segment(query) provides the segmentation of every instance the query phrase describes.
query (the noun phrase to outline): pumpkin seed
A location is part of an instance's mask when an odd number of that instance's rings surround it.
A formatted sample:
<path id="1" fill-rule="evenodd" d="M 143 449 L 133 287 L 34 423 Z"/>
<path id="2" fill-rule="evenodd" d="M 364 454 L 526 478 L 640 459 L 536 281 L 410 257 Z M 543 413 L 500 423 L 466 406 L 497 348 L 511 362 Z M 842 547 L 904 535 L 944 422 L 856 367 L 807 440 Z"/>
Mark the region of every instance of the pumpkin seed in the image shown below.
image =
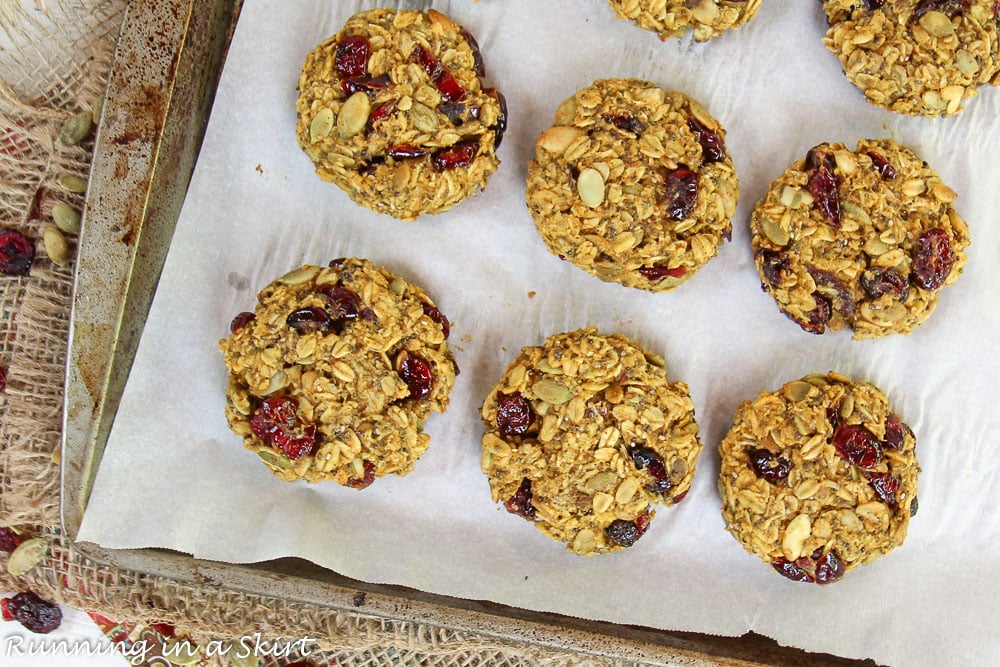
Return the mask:
<path id="1" fill-rule="evenodd" d="M 70 118 L 62 127 L 60 131 L 59 138 L 60 142 L 65 145 L 70 146 L 78 144 L 90 134 L 93 127 L 93 117 L 91 112 L 84 111 L 77 114 Z"/>
<path id="2" fill-rule="evenodd" d="M 82 193 L 86 192 L 87 186 L 87 179 L 81 177 L 77 175 L 67 174 L 60 177 L 57 181 L 58 184 L 70 192 L 78 193 Z"/>
<path id="3" fill-rule="evenodd" d="M 279 455 L 272 451 L 263 449 L 256 452 L 259 457 L 267 464 L 278 468 L 285 469 L 292 467 L 292 461 L 286 457 Z"/>
<path id="4" fill-rule="evenodd" d="M 15 548 L 9 557 L 7 567 L 8 574 L 15 576 L 20 576 L 25 574 L 38 565 L 45 556 L 48 549 L 48 542 L 43 538 L 33 538 L 23 542 Z"/>
<path id="5" fill-rule="evenodd" d="M 547 403 L 554 405 L 559 405 L 568 402 L 572 396 L 572 392 L 564 385 L 556 381 L 548 379 L 543 379 L 534 383 L 532 389 L 536 396 Z"/>
<path id="6" fill-rule="evenodd" d="M 438 129 L 439 123 L 436 114 L 427 106 L 414 100 L 409 111 L 409 117 L 414 126 L 421 132 L 430 133 L 434 132 Z"/>
<path id="7" fill-rule="evenodd" d="M 61 268 L 67 265 L 70 257 L 69 246 L 65 238 L 60 230 L 54 226 L 49 225 L 44 228 L 43 233 L 43 244 L 47 255 L 52 262 Z"/>
<path id="8" fill-rule="evenodd" d="M 279 283 L 287 285 L 295 285 L 303 283 L 313 279 L 320 272 L 320 267 L 311 265 L 307 265 L 291 271 L 276 279 Z"/>
<path id="9" fill-rule="evenodd" d="M 589 207 L 594 208 L 598 206 L 604 201 L 605 189 L 605 183 L 603 178 L 597 170 L 590 168 L 585 168 L 580 173 L 577 182 L 577 187 L 578 193 L 583 203 Z"/>
<path id="10" fill-rule="evenodd" d="M 79 233 L 80 227 L 80 213 L 72 207 L 64 203 L 60 202 L 53 205 L 52 212 L 52 217 L 55 224 L 60 230 L 66 233 L 75 235 Z"/>
<path id="11" fill-rule="evenodd" d="M 953 24 L 946 14 L 938 11 L 928 11 L 920 17 L 919 22 L 925 31 L 932 36 L 940 38 L 947 37 L 954 34 L 955 29 Z"/>
<path id="12" fill-rule="evenodd" d="M 330 108 L 325 107 L 318 112 L 314 117 L 310 125 L 310 141 L 315 142 L 329 135 L 334 125 L 335 118 L 333 112 Z"/>
<path id="13" fill-rule="evenodd" d="M 337 127 L 340 138 L 345 139 L 351 138 L 361 132 L 367 124 L 371 109 L 370 100 L 365 92 L 360 91 L 353 94 L 343 105 L 337 118 Z"/>

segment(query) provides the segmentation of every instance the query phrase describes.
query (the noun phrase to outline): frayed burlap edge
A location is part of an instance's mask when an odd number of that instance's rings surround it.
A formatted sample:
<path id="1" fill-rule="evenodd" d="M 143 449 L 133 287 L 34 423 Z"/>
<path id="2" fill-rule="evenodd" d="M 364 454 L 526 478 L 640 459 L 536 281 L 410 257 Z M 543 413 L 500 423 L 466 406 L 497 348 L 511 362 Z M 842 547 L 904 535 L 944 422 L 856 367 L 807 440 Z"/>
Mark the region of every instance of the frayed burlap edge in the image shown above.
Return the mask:
<path id="1" fill-rule="evenodd" d="M 61 127 L 71 116 L 97 107 L 112 64 L 114 41 L 126 7 L 125 0 L 17 0 L 0 4 L 0 42 L 11 47 L 0 54 L 0 225 L 17 229 L 36 241 L 37 255 L 28 277 L 0 277 L 0 366 L 7 371 L 8 389 L 0 397 L 0 523 L 49 540 L 49 552 L 41 563 L 22 577 L 0 574 L 0 586 L 7 590 L 32 590 L 60 604 L 91 611 L 124 623 L 171 622 L 200 644 L 258 633 L 267 640 L 316 637 L 309 659 L 319 664 L 360 665 L 558 665 L 613 664 L 617 662 L 418 624 L 347 613 L 271 598 L 231 591 L 213 585 L 195 586 L 107 567 L 84 558 L 59 531 L 59 455 L 62 404 L 73 264 L 58 267 L 47 258 L 41 240 L 43 228 L 51 223 L 52 206 L 61 201 L 81 211 L 84 197 L 59 183 L 66 174 L 87 178 L 92 157 L 92 137 L 72 147 L 57 141 Z M 299 658 L 294 656 L 261 660 L 270 666 Z M 223 665 L 229 662 L 217 657 L 204 660 L 204 664 Z"/>

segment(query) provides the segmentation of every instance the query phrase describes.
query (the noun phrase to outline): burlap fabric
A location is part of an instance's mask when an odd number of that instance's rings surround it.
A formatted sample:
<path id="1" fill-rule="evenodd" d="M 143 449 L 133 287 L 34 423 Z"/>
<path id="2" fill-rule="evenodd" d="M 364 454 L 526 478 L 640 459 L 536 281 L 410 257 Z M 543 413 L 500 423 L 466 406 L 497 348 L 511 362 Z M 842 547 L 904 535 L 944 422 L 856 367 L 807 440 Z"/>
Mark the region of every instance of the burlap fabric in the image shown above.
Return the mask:
<path id="1" fill-rule="evenodd" d="M 116 37 L 127 5 L 126 0 L 0 0 L 0 226 L 15 228 L 36 241 L 37 255 L 28 277 L 0 276 L 0 366 L 7 371 L 8 388 L 0 397 L 0 524 L 15 526 L 50 540 L 49 554 L 36 568 L 19 578 L 0 574 L 0 587 L 6 590 L 32 590 L 62 604 L 99 613 L 122 622 L 162 622 L 175 624 L 200 643 L 256 633 L 273 638 L 317 637 L 325 653 L 308 656 L 318 665 L 457 665 L 618 664 L 608 661 L 468 633 L 357 614 L 337 613 L 317 607 L 230 591 L 216 585 L 194 586 L 107 567 L 84 558 L 59 531 L 59 454 L 64 372 L 74 264 L 59 268 L 46 257 L 41 239 L 43 227 L 51 223 L 52 208 L 58 201 L 82 210 L 83 194 L 72 192 L 59 182 L 66 175 L 88 176 L 94 138 L 67 147 L 57 139 L 64 122 L 74 115 L 97 107 L 112 64 Z M 207 664 L 226 664 L 216 657 Z"/>

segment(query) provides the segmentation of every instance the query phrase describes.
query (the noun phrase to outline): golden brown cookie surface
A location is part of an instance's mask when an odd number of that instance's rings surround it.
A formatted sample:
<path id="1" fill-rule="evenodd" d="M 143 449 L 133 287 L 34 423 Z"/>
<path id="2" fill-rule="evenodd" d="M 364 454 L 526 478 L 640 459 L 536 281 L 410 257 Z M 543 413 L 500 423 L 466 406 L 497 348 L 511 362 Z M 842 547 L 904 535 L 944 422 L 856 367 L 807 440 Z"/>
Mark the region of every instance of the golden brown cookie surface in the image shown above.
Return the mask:
<path id="1" fill-rule="evenodd" d="M 479 48 L 471 34 L 437 11 L 377 9 L 354 15 L 339 33 L 318 46 L 307 56 L 299 81 L 297 141 L 313 163 L 320 178 L 337 184 L 359 205 L 405 220 L 413 220 L 423 213 L 440 213 L 482 189 L 500 163 L 495 153 L 506 126 L 506 104 L 500 92 L 484 85 L 485 68 Z"/>
<path id="2" fill-rule="evenodd" d="M 756 16 L 762 0 L 609 0 L 610 5 L 619 17 L 631 20 L 641 28 L 658 33 L 662 39 L 682 36 L 690 28 L 696 41 L 705 41 L 720 35 L 726 30 L 739 27 Z"/>
<path id="3" fill-rule="evenodd" d="M 909 333 L 933 313 L 941 288 L 955 282 L 965 266 L 969 229 L 951 205 L 958 196 L 912 151 L 890 140 L 862 140 L 854 151 L 841 144 L 817 145 L 773 182 L 765 198 L 756 206 L 751 218 L 752 248 L 763 288 L 773 296 L 781 311 L 807 331 L 818 334 L 850 327 L 857 339 Z"/>
<path id="4" fill-rule="evenodd" d="M 329 267 L 303 266 L 275 280 L 259 294 L 256 310 L 239 314 L 233 321 L 231 336 L 219 342 L 228 373 L 226 416 L 230 426 L 275 474 L 283 480 L 332 481 L 361 489 L 385 474 L 406 475 L 430 444 L 422 425 L 432 411 L 444 412 L 457 371 L 447 343 L 448 321 L 420 288 L 360 258 L 333 261 Z"/>
<path id="5" fill-rule="evenodd" d="M 661 360 L 649 354 L 620 334 L 604 335 L 590 328 L 549 337 L 542 346 L 525 347 L 486 397 L 481 411 L 486 430 L 483 437 L 481 466 L 488 478 L 494 501 L 503 502 L 507 510 L 532 522 L 539 530 L 577 554 L 590 555 L 623 549 L 632 545 L 647 529 L 658 504 L 672 505 L 680 501 L 690 487 L 701 446 L 692 403 L 684 382 L 669 382 Z"/>
<path id="6" fill-rule="evenodd" d="M 886 395 L 871 384 L 851 381 L 835 373 L 808 376 L 740 405 L 730 430 L 719 446 L 722 463 L 719 482 L 723 516 L 728 530 L 750 552 L 790 579 L 825 584 L 836 580 L 859 565 L 868 564 L 902 544 L 916 506 L 918 467 L 913 433 L 890 408 Z"/>
<path id="7" fill-rule="evenodd" d="M 723 240 L 729 238 L 739 192 L 734 166 L 725 146 L 725 131 L 701 104 L 678 92 L 668 92 L 648 82 L 634 79 L 604 79 L 576 93 L 559 106 L 552 126 L 538 137 L 535 156 L 528 168 L 526 201 L 541 236 L 550 252 L 604 280 L 651 291 L 668 291 L 683 283 L 716 254 Z"/>

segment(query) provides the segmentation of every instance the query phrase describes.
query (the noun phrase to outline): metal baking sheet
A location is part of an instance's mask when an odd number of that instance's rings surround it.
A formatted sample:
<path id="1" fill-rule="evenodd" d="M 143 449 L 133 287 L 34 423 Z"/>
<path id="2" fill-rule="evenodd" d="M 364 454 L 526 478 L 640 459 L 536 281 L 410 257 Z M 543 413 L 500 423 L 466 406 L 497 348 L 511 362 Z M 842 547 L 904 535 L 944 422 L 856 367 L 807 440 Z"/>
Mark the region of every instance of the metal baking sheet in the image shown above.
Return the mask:
<path id="1" fill-rule="evenodd" d="M 67 371 L 62 480 L 62 516 L 65 533 L 75 539 L 146 316 L 199 149 L 228 42 L 240 10 L 241 0 L 140 0 L 129 5 L 104 106 L 87 200 L 76 278 Z M 737 639 L 627 627 L 424 593 L 416 590 L 358 582 L 298 559 L 284 559 L 247 566 L 220 564 L 161 550 L 109 550 L 87 543 L 75 543 L 81 554 L 109 566 L 190 583 L 216 586 L 293 600 L 326 608 L 477 633 L 510 641 L 598 656 L 649 663 L 707 665 L 798 664 L 855 664 L 850 661 L 783 648 L 757 635 Z"/>

